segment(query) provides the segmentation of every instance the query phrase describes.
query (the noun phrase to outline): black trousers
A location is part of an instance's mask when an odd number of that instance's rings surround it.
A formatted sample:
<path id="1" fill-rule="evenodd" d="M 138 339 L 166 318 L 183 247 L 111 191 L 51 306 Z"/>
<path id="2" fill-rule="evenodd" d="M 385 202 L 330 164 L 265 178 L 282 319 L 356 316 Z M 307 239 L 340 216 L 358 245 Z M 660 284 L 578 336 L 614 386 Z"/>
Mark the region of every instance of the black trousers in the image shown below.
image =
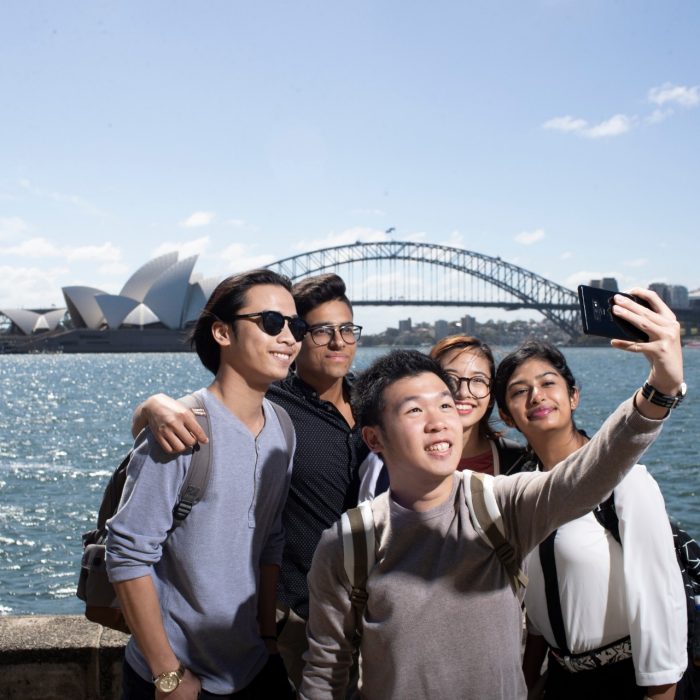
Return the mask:
<path id="1" fill-rule="evenodd" d="M 548 674 L 543 697 L 550 700 L 643 700 L 646 690 L 636 684 L 634 669 L 632 658 L 602 666 L 595 669 L 573 673 L 566 670 L 550 655 L 548 662 Z"/>
<path id="2" fill-rule="evenodd" d="M 270 661 L 262 670 L 249 686 L 237 692 L 223 695 L 210 693 L 202 689 L 198 695 L 199 700 L 287 700 L 294 697 L 294 692 L 289 683 L 285 687 L 286 673 L 283 680 L 275 666 L 279 662 L 272 656 Z M 154 684 L 141 678 L 128 663 L 125 659 L 123 663 L 122 692 L 121 700 L 155 700 L 155 688 Z"/>

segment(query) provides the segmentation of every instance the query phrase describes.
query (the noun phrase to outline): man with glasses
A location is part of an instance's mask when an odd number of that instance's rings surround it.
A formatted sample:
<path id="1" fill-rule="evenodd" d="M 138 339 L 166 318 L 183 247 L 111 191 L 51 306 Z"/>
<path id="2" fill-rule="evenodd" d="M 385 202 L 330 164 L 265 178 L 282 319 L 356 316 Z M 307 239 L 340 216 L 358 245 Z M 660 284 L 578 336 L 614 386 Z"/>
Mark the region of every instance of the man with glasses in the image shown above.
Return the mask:
<path id="1" fill-rule="evenodd" d="M 280 382 L 271 385 L 267 397 L 287 410 L 295 427 L 297 443 L 289 495 L 284 511 L 285 543 L 278 593 L 279 647 L 292 682 L 299 687 L 304 663 L 302 657 L 306 647 L 306 621 L 308 617 L 308 591 L 306 578 L 321 533 L 339 519 L 343 512 L 357 503 L 359 466 L 369 453 L 356 427 L 350 404 L 350 368 L 353 362 L 362 328 L 354 323 L 352 307 L 346 293 L 345 283 L 338 275 L 327 273 L 304 279 L 291 288 L 298 314 L 308 327 L 292 373 Z M 134 416 L 134 429 L 139 430 L 147 420 L 165 451 L 180 451 L 205 437 L 193 416 L 178 403 L 160 394 L 151 397 L 138 407 Z"/>
<path id="2" fill-rule="evenodd" d="M 271 382 L 286 377 L 308 326 L 297 316 L 289 280 L 269 270 L 256 270 L 225 279 L 214 291 L 197 321 L 190 340 L 203 365 L 215 375 L 212 384 L 196 393 L 213 435 L 208 485 L 199 503 L 178 527 L 174 528 L 174 508 L 191 462 L 192 452 L 175 456 L 164 450 L 150 429 L 139 432 L 118 511 L 107 523 L 106 566 L 133 636 L 127 645 L 123 670 L 123 699 L 130 700 L 170 697 L 180 699 L 231 697 L 252 700 L 294 697 L 276 647 L 276 588 L 284 544 L 282 515 L 291 476 L 294 439 L 289 417 L 264 398 Z"/>

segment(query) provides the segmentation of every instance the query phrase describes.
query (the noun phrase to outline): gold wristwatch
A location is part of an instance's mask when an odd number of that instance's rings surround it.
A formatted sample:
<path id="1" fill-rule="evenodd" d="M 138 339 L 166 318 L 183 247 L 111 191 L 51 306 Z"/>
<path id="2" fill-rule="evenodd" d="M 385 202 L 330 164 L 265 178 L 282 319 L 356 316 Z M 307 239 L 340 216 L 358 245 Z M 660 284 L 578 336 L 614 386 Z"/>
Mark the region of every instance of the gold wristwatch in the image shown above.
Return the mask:
<path id="1" fill-rule="evenodd" d="M 164 672 L 153 678 L 154 686 L 161 692 L 166 693 L 170 693 L 177 689 L 179 686 L 186 670 L 181 661 L 177 670 Z"/>

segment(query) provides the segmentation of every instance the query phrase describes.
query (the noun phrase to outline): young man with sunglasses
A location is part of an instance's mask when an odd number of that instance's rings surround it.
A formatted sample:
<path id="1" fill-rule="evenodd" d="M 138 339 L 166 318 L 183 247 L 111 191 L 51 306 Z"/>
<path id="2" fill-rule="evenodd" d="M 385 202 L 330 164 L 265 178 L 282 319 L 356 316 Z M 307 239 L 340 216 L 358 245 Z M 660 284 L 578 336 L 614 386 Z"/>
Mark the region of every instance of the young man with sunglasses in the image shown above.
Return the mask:
<path id="1" fill-rule="evenodd" d="M 278 591 L 279 647 L 292 682 L 299 687 L 304 663 L 302 656 L 307 647 L 308 589 L 306 579 L 315 549 L 323 531 L 337 521 L 342 513 L 357 503 L 359 466 L 369 453 L 356 427 L 349 401 L 351 380 L 348 374 L 354 358 L 362 327 L 354 324 L 352 307 L 343 280 L 333 273 L 306 278 L 294 285 L 292 292 L 299 315 L 307 324 L 309 330 L 303 341 L 292 374 L 270 387 L 267 397 L 287 410 L 295 427 L 297 443 L 289 495 L 284 511 L 285 545 Z M 194 417 L 176 402 L 161 394 L 151 397 L 138 407 L 134 416 L 134 430 L 142 427 L 147 420 L 165 451 L 181 451 L 198 440 L 205 439 Z"/>
<path id="2" fill-rule="evenodd" d="M 125 652 L 122 697 L 126 700 L 160 699 L 189 700 L 219 697 L 257 700 L 294 697 L 282 662 L 276 651 L 276 589 L 284 544 L 282 515 L 292 471 L 293 431 L 283 410 L 278 412 L 264 397 L 271 382 L 285 378 L 297 354 L 307 326 L 297 315 L 289 280 L 268 270 L 256 270 L 226 279 L 213 292 L 193 330 L 191 342 L 204 366 L 215 375 L 211 385 L 196 392 L 207 414 L 212 436 L 211 472 L 204 496 L 182 523 L 175 529 L 173 514 L 192 454 L 173 455 L 165 452 L 154 434 L 147 428 L 138 435 L 120 505 L 114 517 L 108 521 L 107 567 L 132 635 Z"/>

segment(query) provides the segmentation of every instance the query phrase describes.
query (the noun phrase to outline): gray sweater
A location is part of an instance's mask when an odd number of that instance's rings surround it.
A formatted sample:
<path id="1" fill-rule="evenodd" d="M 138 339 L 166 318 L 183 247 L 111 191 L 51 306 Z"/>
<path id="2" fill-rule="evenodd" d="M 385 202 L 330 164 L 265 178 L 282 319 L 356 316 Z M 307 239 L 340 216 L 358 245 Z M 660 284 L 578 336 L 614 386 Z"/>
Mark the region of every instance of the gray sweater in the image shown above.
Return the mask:
<path id="1" fill-rule="evenodd" d="M 257 619 L 257 595 L 260 564 L 280 564 L 283 547 L 282 509 L 287 496 L 292 462 L 281 425 L 270 403 L 264 401 L 265 426 L 257 438 L 208 391 L 200 390 L 211 419 L 212 473 L 204 498 L 193 509 L 185 521 L 168 536 L 173 521 L 172 513 L 191 458 L 185 454 L 174 458 L 164 454 L 148 429 L 141 434 L 129 470 L 118 513 L 108 522 L 107 567 L 111 581 L 123 581 L 151 574 L 159 597 L 165 631 L 176 656 L 202 680 L 203 689 L 216 694 L 232 693 L 248 685 L 266 662 L 268 654 L 259 634 Z M 151 680 L 151 673 L 133 637 L 126 648 L 126 660 L 144 679 Z"/>
<path id="2" fill-rule="evenodd" d="M 377 561 L 367 581 L 368 601 L 362 624 L 360 697 L 375 700 L 421 700 L 432 699 L 517 700 L 527 698 L 521 666 L 522 611 L 495 552 L 482 541 L 470 522 L 460 478 L 455 477 L 451 496 L 445 503 L 425 513 L 405 509 L 392 500 L 390 491 L 372 502 L 376 529 Z M 657 436 L 662 422 L 643 418 L 628 400 L 609 418 L 595 437 L 551 472 L 496 477 L 494 492 L 502 513 L 508 540 L 521 558 L 561 524 L 586 513 L 603 500 Z M 309 647 L 300 698 L 311 700 L 344 697 L 353 646 L 354 621 L 349 596 L 350 586 L 344 571 L 340 530 L 335 526 L 326 530 L 316 551 L 309 577 L 310 598 Z"/>

